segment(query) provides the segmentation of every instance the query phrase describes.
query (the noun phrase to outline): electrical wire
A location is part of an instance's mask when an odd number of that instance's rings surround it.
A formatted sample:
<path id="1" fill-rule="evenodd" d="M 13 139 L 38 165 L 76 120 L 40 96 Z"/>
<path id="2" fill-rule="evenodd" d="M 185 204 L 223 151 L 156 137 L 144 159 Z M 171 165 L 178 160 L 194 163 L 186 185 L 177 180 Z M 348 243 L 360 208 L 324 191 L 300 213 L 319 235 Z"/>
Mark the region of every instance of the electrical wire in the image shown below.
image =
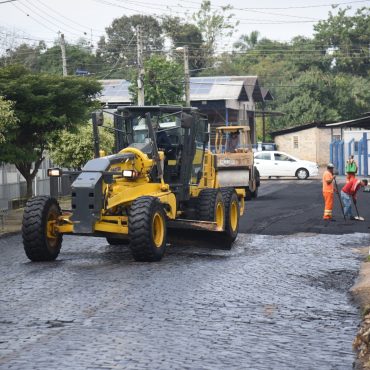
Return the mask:
<path id="1" fill-rule="evenodd" d="M 72 19 L 65 16 L 51 7 L 44 3 L 40 0 L 35 0 L 46 8 L 53 12 L 59 16 L 67 20 L 68 22 L 73 23 L 77 25 L 83 29 L 86 29 L 95 31 L 103 33 L 106 31 L 98 29 L 97 29 L 83 25 L 77 22 Z"/>

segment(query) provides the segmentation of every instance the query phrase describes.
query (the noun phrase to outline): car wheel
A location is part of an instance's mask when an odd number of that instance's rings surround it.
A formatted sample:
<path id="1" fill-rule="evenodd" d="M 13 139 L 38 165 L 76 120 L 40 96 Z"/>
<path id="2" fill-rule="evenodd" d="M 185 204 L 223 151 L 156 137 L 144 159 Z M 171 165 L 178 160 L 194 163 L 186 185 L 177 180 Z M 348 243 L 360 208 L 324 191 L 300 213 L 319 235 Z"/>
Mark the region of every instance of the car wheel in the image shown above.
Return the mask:
<path id="1" fill-rule="evenodd" d="M 304 180 L 308 178 L 309 174 L 309 173 L 306 169 L 302 168 L 299 168 L 296 172 L 296 177 L 300 180 Z"/>

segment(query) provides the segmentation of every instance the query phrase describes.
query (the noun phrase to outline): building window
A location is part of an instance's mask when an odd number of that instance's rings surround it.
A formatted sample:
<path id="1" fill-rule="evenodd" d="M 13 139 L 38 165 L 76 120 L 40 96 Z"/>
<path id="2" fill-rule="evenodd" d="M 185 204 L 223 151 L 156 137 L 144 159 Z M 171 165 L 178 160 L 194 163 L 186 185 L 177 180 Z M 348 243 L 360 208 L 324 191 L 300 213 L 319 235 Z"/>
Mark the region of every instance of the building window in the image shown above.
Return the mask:
<path id="1" fill-rule="evenodd" d="M 298 136 L 293 136 L 293 149 L 298 149 Z"/>

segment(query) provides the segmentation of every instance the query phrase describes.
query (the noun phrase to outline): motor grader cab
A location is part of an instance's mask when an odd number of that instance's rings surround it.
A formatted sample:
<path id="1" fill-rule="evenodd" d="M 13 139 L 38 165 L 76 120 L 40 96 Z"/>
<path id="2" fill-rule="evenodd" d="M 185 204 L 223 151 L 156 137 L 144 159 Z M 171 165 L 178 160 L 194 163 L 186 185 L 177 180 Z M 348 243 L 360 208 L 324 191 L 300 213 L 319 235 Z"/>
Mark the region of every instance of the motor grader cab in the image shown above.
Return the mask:
<path id="1" fill-rule="evenodd" d="M 238 233 L 239 217 L 244 213 L 244 200 L 245 192 L 243 188 L 220 187 L 215 164 L 216 156 L 207 150 L 209 138 L 207 119 L 194 108 L 184 108 L 180 106 L 131 106 L 118 108 L 113 114 L 116 154 L 106 155 L 99 150 L 98 122 L 103 125 L 101 114 L 93 117 L 95 158 L 88 161 L 81 171 L 63 171 L 76 176 L 72 184 L 71 211 L 61 211 L 58 202 L 53 198 L 45 196 L 31 198 L 26 205 L 23 220 L 23 241 L 26 254 L 32 261 L 53 260 L 58 256 L 64 234 L 105 237 L 109 244 L 128 244 L 136 261 L 157 261 L 162 258 L 166 248 L 167 228 L 201 230 L 211 233 L 217 233 L 217 240 L 223 247 L 230 248 Z M 61 176 L 63 172 L 60 168 L 49 169 L 49 176 Z"/>
<path id="2" fill-rule="evenodd" d="M 215 142 L 216 166 L 220 187 L 232 187 L 239 188 L 241 187 L 245 189 L 247 199 L 256 198 L 258 194 L 258 188 L 260 185 L 260 177 L 258 171 L 254 165 L 254 158 L 250 136 L 250 128 L 247 126 L 222 126 L 216 128 Z"/>

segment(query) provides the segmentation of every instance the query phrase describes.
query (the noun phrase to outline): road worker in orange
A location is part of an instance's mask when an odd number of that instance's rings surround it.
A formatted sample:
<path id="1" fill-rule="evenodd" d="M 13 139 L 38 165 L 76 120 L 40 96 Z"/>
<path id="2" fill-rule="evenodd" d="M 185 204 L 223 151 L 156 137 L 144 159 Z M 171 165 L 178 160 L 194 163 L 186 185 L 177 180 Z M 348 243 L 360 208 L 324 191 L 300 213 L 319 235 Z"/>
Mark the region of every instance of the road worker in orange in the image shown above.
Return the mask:
<path id="1" fill-rule="evenodd" d="M 331 162 L 327 166 L 327 170 L 324 172 L 322 180 L 323 184 L 323 196 L 325 205 L 324 206 L 324 212 L 323 219 L 329 221 L 334 221 L 333 217 L 332 216 L 334 197 L 334 182 L 335 176 L 333 172 L 334 172 L 334 166 Z"/>

